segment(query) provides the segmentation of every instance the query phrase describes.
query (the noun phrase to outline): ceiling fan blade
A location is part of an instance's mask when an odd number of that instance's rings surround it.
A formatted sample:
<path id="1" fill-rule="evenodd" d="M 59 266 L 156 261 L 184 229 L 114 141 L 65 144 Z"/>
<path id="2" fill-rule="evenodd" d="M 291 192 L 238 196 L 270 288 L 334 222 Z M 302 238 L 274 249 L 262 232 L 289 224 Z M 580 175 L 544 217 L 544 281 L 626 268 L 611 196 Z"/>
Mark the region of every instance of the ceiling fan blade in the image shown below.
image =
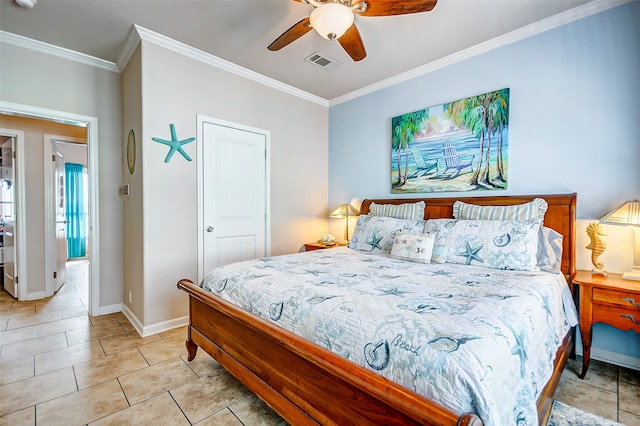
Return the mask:
<path id="1" fill-rule="evenodd" d="M 359 14 L 363 16 L 386 16 L 408 14 L 430 11 L 435 7 L 437 0 L 406 0 L 402 1 L 392 0 L 366 0 L 368 7 L 366 11 Z"/>
<path id="2" fill-rule="evenodd" d="M 338 41 L 344 49 L 351 57 L 355 61 L 360 61 L 366 57 L 366 53 L 364 45 L 362 39 L 358 30 L 355 24 L 351 24 L 353 25 L 338 39 Z"/>
<path id="3" fill-rule="evenodd" d="M 312 29 L 309 23 L 309 18 L 307 17 L 295 24 L 281 35 L 267 47 L 272 51 L 276 51 L 281 49 L 304 35 Z"/>

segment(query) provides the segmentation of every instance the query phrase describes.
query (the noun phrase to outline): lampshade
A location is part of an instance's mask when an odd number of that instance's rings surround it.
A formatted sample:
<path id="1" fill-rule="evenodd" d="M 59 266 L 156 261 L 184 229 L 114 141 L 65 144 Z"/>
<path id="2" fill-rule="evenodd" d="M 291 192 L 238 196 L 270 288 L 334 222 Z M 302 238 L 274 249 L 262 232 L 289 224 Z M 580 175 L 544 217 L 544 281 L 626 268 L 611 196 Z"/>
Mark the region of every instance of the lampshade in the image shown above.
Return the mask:
<path id="1" fill-rule="evenodd" d="M 354 15 L 350 8 L 340 3 L 325 3 L 313 10 L 310 15 L 310 25 L 324 38 L 330 40 L 334 40 L 339 38 L 351 27 L 354 22 Z"/>
<path id="2" fill-rule="evenodd" d="M 357 216 L 360 214 L 359 211 L 350 204 L 342 204 L 332 212 L 331 211 L 330 217 L 339 218 L 341 218 L 349 216 Z"/>
<path id="3" fill-rule="evenodd" d="M 345 218 L 345 225 L 344 240 L 338 244 L 345 245 L 349 244 L 348 226 L 348 218 L 351 216 L 357 216 L 360 214 L 359 211 L 350 204 L 342 204 L 332 212 L 331 211 L 330 217 L 337 218 Z"/>
<path id="4" fill-rule="evenodd" d="M 623 279 L 640 280 L 640 201 L 636 199 L 632 201 L 628 201 L 613 210 L 601 218 L 600 223 L 614 225 L 629 226 L 633 228 L 635 233 L 635 241 L 634 264 L 633 269 L 624 273 L 623 275 Z"/>
<path id="5" fill-rule="evenodd" d="M 632 201 L 628 201 L 611 211 L 601 218 L 600 223 L 615 225 L 632 226 L 640 227 L 640 200 L 634 200 Z"/>

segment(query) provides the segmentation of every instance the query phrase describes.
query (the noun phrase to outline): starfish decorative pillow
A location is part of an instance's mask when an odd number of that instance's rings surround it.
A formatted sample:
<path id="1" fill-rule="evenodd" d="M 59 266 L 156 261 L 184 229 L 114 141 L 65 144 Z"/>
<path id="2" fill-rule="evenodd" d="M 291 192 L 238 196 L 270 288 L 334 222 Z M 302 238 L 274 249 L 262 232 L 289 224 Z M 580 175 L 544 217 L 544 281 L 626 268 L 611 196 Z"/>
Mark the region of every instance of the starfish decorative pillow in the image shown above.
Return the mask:
<path id="1" fill-rule="evenodd" d="M 504 221 L 494 220 L 467 220 L 445 219 L 433 219 L 426 222 L 425 233 L 436 235 L 432 258 L 433 263 L 452 263 L 484 266 L 495 269 L 510 270 L 538 271 L 537 259 L 539 232 L 541 224 L 541 219 L 534 219 L 525 221 L 509 220 Z"/>
<path id="2" fill-rule="evenodd" d="M 383 252 L 389 254 L 391 251 L 396 233 L 403 232 L 413 234 L 419 234 L 423 232 L 425 220 L 403 219 L 379 216 L 360 215 L 355 229 L 349 244 L 350 248 L 362 251 L 374 253 L 379 253 Z"/>

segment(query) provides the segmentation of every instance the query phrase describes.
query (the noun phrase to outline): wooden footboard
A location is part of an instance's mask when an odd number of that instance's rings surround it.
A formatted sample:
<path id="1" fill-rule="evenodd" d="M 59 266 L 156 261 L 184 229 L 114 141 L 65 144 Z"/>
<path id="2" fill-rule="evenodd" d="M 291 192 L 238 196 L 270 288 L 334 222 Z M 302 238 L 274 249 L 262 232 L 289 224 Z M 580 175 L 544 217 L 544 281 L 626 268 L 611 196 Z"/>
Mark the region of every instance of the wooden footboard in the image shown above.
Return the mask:
<path id="1" fill-rule="evenodd" d="M 293 425 L 319 424 L 326 425 L 370 424 L 383 425 L 421 424 L 426 425 L 458 425 L 481 426 L 482 422 L 477 415 L 470 413 L 459 414 L 350 361 L 269 323 L 219 299 L 187 280 L 181 280 L 177 287 L 189 293 L 190 321 L 187 344 L 190 360 L 194 359 L 198 347 L 203 349 L 286 420 Z"/>

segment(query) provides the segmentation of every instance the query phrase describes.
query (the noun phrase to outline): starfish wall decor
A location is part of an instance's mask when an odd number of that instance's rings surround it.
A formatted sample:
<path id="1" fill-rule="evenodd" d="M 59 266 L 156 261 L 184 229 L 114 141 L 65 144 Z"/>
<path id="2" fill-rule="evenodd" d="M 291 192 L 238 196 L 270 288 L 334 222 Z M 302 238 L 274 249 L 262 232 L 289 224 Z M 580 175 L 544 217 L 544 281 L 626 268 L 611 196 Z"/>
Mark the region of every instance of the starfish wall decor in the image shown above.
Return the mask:
<path id="1" fill-rule="evenodd" d="M 194 137 L 182 140 L 178 140 L 174 124 L 170 124 L 171 140 L 167 140 L 159 138 L 153 137 L 152 140 L 156 142 L 170 146 L 171 148 L 163 162 L 168 163 L 176 151 L 183 155 L 184 158 L 188 161 L 192 161 L 191 157 L 183 150 L 182 146 L 195 140 Z"/>

